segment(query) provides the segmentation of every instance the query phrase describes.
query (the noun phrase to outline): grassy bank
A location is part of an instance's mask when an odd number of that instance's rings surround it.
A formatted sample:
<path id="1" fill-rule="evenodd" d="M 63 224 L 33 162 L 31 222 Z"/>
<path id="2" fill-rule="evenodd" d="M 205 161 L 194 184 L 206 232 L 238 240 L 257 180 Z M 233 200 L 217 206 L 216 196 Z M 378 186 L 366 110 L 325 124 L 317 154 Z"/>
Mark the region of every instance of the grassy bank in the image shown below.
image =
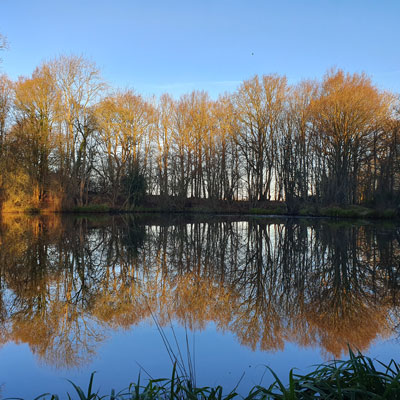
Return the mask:
<path id="1" fill-rule="evenodd" d="M 368 207 L 364 205 L 354 205 L 342 206 L 334 204 L 323 206 L 317 203 L 303 202 L 289 209 L 285 202 L 271 201 L 261 201 L 252 203 L 248 201 L 234 201 L 193 198 L 184 199 L 158 196 L 148 196 L 138 205 L 127 208 L 118 205 L 113 206 L 100 199 L 92 199 L 87 205 L 65 208 L 58 210 L 46 208 L 23 208 L 11 212 L 21 212 L 29 214 L 42 214 L 58 212 L 62 213 L 85 214 L 106 214 L 129 213 L 152 213 L 175 214 L 224 214 L 239 215 L 300 216 L 361 219 L 400 219 L 400 209 L 393 207 Z"/>
<path id="2" fill-rule="evenodd" d="M 318 217 L 366 219 L 394 219 L 399 218 L 399 214 L 397 210 L 393 208 L 377 209 L 356 205 L 348 206 L 339 206 L 335 205 L 322 207 L 314 205 L 304 205 L 295 212 L 289 212 L 284 202 L 264 202 L 254 206 L 248 202 L 215 202 L 204 200 L 189 201 L 172 205 L 168 204 L 149 203 L 134 207 L 128 210 L 119 208 L 113 208 L 105 204 L 99 204 L 77 207 L 65 211 L 79 214 L 90 213 L 163 213 L 206 214 L 226 214 L 249 215 L 262 215 L 305 216 Z"/>
<path id="3" fill-rule="evenodd" d="M 356 355 L 351 352 L 348 360 L 330 362 L 319 365 L 311 372 L 305 375 L 295 373 L 293 369 L 289 372 L 288 384 L 284 385 L 270 368 L 274 381 L 269 387 L 254 386 L 247 395 L 241 396 L 235 391 L 225 392 L 221 386 L 196 388 L 188 378 L 178 376 L 174 365 L 171 379 L 162 379 L 150 380 L 144 385 L 139 377 L 136 383 L 130 384 L 128 388 L 120 391 L 111 390 L 109 394 L 99 393 L 95 388 L 95 375 L 92 373 L 88 386 L 85 390 L 71 382 L 72 391 L 63 396 L 47 394 L 40 395 L 36 399 L 48 399 L 57 400 L 63 398 L 85 400 L 98 400 L 102 399 L 117 400 L 150 400 L 161 399 L 170 400 L 191 399 L 218 400 L 243 399 L 247 400 L 260 399 L 286 399 L 295 400 L 318 399 L 400 399 L 400 365 L 393 360 L 387 365 L 364 356 L 360 354 Z"/>

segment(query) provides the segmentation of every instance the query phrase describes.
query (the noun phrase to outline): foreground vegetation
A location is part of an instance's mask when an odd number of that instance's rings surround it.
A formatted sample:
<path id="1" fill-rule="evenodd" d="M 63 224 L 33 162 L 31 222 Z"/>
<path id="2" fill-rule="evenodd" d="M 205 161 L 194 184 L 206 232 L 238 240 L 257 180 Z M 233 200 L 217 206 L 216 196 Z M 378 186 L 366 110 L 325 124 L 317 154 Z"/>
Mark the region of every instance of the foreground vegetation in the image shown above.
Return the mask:
<path id="1" fill-rule="evenodd" d="M 68 399 L 91 400 L 105 399 L 116 400 L 145 400 L 162 399 L 175 400 L 188 399 L 227 400 L 237 398 L 242 398 L 246 400 L 265 399 L 286 399 L 290 400 L 325 399 L 400 399 L 400 365 L 393 360 L 387 365 L 380 362 L 376 362 L 361 354 L 355 355 L 350 349 L 350 359 L 345 361 L 334 361 L 319 365 L 311 372 L 305 375 L 295 374 L 293 368 L 289 373 L 289 383 L 285 386 L 275 373 L 269 369 L 275 380 L 269 387 L 254 386 L 248 394 L 243 397 L 234 390 L 225 395 L 222 386 L 197 388 L 190 378 L 177 376 L 175 365 L 170 379 L 154 379 L 143 385 L 139 377 L 137 383 L 133 383 L 127 388 L 118 392 L 111 390 L 110 396 L 94 391 L 94 374 L 91 375 L 87 391 L 72 382 L 73 392 L 67 394 Z M 35 399 L 44 399 L 59 400 L 59 395 L 43 394 Z"/>

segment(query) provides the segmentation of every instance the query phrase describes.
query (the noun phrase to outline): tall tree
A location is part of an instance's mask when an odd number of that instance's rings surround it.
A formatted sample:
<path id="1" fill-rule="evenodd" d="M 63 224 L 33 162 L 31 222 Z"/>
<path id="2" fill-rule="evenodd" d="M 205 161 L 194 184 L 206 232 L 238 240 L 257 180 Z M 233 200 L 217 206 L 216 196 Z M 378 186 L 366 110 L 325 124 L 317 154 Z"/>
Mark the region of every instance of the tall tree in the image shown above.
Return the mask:
<path id="1" fill-rule="evenodd" d="M 390 110 L 390 104 L 387 97 L 376 88 L 365 74 L 346 74 L 341 70 L 328 72 L 321 85 L 320 93 L 312 102 L 312 108 L 314 128 L 313 141 L 318 156 L 323 158 L 325 167 L 319 183 L 324 201 L 335 202 L 339 204 L 355 203 L 361 200 L 358 184 L 359 173 L 367 159 L 366 155 L 370 152 L 374 136 L 387 118 Z"/>
<path id="2" fill-rule="evenodd" d="M 106 88 L 106 86 L 96 65 L 82 57 L 72 56 L 60 56 L 49 63 L 49 67 L 60 94 L 60 126 L 62 134 L 59 144 L 59 172 L 62 185 L 64 189 L 75 201 L 79 205 L 83 204 L 85 192 L 88 188 L 90 175 L 93 169 L 92 161 L 93 155 L 91 150 L 94 130 L 92 116 L 92 108 L 100 98 Z"/>
<path id="3" fill-rule="evenodd" d="M 38 205 L 45 200 L 49 186 L 50 158 L 54 148 L 54 140 L 53 131 L 56 119 L 59 101 L 57 89 L 53 78 L 47 65 L 44 65 L 36 69 L 31 78 L 20 78 L 15 87 L 15 97 L 16 123 L 13 128 L 12 145 L 19 148 L 19 155 L 21 163 L 30 177 L 34 194 L 35 201 Z"/>
<path id="4" fill-rule="evenodd" d="M 281 121 L 281 127 L 277 141 L 277 156 L 276 185 L 278 194 L 277 199 L 282 200 L 281 193 L 283 191 L 284 198 L 289 213 L 297 213 L 301 202 L 307 199 L 311 191 L 312 184 L 311 179 L 312 153 L 310 137 L 310 104 L 315 94 L 316 84 L 313 82 L 305 81 L 298 85 L 290 88 L 287 97 L 284 117 Z"/>
<path id="5" fill-rule="evenodd" d="M 117 93 L 104 99 L 96 108 L 96 113 L 99 131 L 99 140 L 101 151 L 100 167 L 99 171 L 105 185 L 105 189 L 110 193 L 112 204 L 116 204 L 119 197 L 127 188 L 123 186 L 134 184 L 128 179 L 142 179 L 146 175 L 146 171 L 149 160 L 150 144 L 153 135 L 155 124 L 155 109 L 140 96 L 131 91 Z"/>
<path id="6" fill-rule="evenodd" d="M 173 120 L 175 111 L 176 103 L 167 93 L 161 96 L 158 108 L 158 127 L 156 137 L 156 147 L 157 171 L 159 191 L 162 196 L 167 196 L 171 193 L 170 188 L 170 178 L 169 180 L 171 165 L 170 167 L 171 155 L 171 150 L 173 134 L 174 124 Z"/>
<path id="7" fill-rule="evenodd" d="M 2 154 L 2 149 L 5 139 L 7 128 L 7 122 L 9 118 L 13 102 L 13 84 L 9 78 L 5 75 L 0 75 L 0 159 Z"/>
<path id="8" fill-rule="evenodd" d="M 287 89 L 286 78 L 275 75 L 265 75 L 260 78 L 257 76 L 242 83 L 237 92 L 235 98 L 236 111 L 235 116 L 240 124 L 238 139 L 238 144 L 241 150 L 241 154 L 245 162 L 245 168 L 247 183 L 247 193 L 250 201 L 270 199 L 276 151 L 276 140 L 284 108 Z"/>

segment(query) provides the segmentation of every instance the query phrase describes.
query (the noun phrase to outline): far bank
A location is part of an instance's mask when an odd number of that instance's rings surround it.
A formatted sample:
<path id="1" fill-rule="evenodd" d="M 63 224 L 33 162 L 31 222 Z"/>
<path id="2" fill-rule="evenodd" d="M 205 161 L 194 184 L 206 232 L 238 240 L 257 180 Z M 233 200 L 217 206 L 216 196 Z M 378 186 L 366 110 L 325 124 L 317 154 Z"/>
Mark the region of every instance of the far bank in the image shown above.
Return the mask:
<path id="1" fill-rule="evenodd" d="M 113 206 L 96 198 L 84 205 L 58 209 L 53 207 L 49 207 L 45 204 L 41 207 L 20 208 L 11 210 L 13 212 L 33 214 L 64 213 L 84 214 L 91 213 L 115 214 L 124 213 L 149 213 L 178 214 L 225 214 L 248 215 L 277 215 L 281 216 L 318 217 L 368 219 L 398 219 L 400 215 L 398 208 L 390 207 L 375 207 L 364 205 L 340 205 L 336 204 L 322 205 L 317 203 L 307 202 L 299 204 L 295 207 L 288 207 L 287 202 L 277 201 L 260 201 L 256 202 L 244 201 L 234 201 L 193 198 L 184 199 L 180 198 L 156 196 L 146 196 L 140 204 L 131 207 Z M 3 214 L 9 211 L 3 209 Z"/>

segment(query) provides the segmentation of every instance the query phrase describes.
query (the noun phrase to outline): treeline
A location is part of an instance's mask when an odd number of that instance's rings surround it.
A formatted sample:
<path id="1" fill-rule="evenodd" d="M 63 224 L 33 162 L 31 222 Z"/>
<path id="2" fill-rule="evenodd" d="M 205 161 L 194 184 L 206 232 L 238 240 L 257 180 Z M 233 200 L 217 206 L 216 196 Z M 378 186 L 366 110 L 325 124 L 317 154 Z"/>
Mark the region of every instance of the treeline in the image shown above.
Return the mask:
<path id="1" fill-rule="evenodd" d="M 0 197 L 3 211 L 36 208 L 59 210 L 95 203 L 105 202 L 113 207 L 129 209 L 139 204 L 145 195 L 158 195 L 162 199 L 202 198 L 216 200 L 248 200 L 251 204 L 271 200 L 285 201 L 289 212 L 296 212 L 303 202 L 319 204 L 397 206 L 400 199 L 399 114 L 398 99 L 393 94 L 380 91 L 365 74 L 349 74 L 339 70 L 329 70 L 321 81 L 303 81 L 296 85 L 289 85 L 285 77 L 277 75 L 256 76 L 243 82 L 234 93 L 212 100 L 206 92 L 195 91 L 175 99 L 168 95 L 147 99 L 131 90 L 115 90 L 107 86 L 96 66 L 82 57 L 61 56 L 38 67 L 30 77 L 23 77 L 12 83 L 4 74 L 0 78 Z"/>

